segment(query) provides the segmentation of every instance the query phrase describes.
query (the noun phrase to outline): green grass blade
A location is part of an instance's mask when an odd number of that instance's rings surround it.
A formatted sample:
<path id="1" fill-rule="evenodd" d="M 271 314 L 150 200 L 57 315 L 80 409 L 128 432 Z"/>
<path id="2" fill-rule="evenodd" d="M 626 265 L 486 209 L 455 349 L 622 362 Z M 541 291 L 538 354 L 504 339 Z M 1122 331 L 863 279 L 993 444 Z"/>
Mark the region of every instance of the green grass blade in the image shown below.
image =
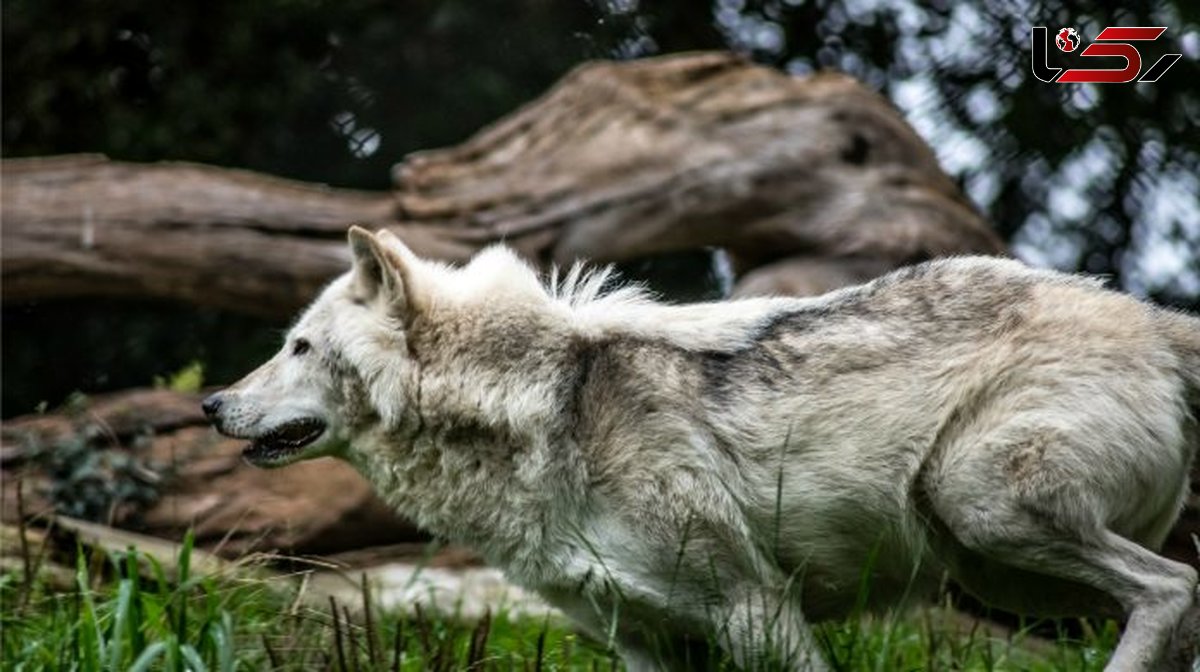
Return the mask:
<path id="1" fill-rule="evenodd" d="M 104 641 L 90 585 L 90 578 L 87 566 L 87 561 L 82 549 L 77 549 L 76 564 L 76 580 L 80 604 L 80 612 L 79 617 L 81 629 L 79 641 L 80 651 L 88 669 L 96 670 L 101 669 L 101 660 L 105 659 Z"/>
<path id="2" fill-rule="evenodd" d="M 119 582 L 115 611 L 115 622 L 112 632 L 112 637 L 109 643 L 107 661 L 107 668 L 114 672 L 122 672 L 125 655 L 125 648 L 127 631 L 132 609 L 133 586 L 134 580 L 124 579 Z"/>
<path id="3" fill-rule="evenodd" d="M 182 672 L 184 668 L 182 664 L 182 655 L 180 649 L 180 642 L 178 638 L 171 634 L 164 642 L 166 646 L 165 650 L 166 660 L 165 669 L 174 672 Z"/>
<path id="4" fill-rule="evenodd" d="M 130 598 L 131 608 L 130 618 L 128 622 L 131 656 L 139 655 L 145 649 L 146 645 L 143 629 L 145 614 L 141 590 L 140 570 L 138 562 L 139 554 L 133 546 L 129 546 L 125 556 L 125 573 L 131 584 L 131 594 Z"/>
<path id="5" fill-rule="evenodd" d="M 164 642 L 159 641 L 151 644 L 143 651 L 129 668 L 129 672 L 144 672 L 150 669 L 158 659 L 162 657 L 168 645 Z"/>
<path id="6" fill-rule="evenodd" d="M 179 648 L 182 659 L 187 663 L 188 668 L 194 672 L 208 672 L 208 668 L 197 650 L 191 644 L 182 644 Z"/>
<path id="7" fill-rule="evenodd" d="M 189 528 L 185 535 L 183 543 L 178 556 L 178 566 L 176 599 L 176 624 L 175 633 L 178 641 L 186 641 L 188 619 L 187 614 L 187 593 L 189 589 L 190 562 L 194 541 L 194 532 Z"/>
<path id="8" fill-rule="evenodd" d="M 217 664 L 220 672 L 234 672 L 235 667 L 233 638 L 235 631 L 233 617 L 230 612 L 225 611 L 221 613 L 220 623 L 211 631 L 214 639 L 214 647 L 217 653 Z"/>

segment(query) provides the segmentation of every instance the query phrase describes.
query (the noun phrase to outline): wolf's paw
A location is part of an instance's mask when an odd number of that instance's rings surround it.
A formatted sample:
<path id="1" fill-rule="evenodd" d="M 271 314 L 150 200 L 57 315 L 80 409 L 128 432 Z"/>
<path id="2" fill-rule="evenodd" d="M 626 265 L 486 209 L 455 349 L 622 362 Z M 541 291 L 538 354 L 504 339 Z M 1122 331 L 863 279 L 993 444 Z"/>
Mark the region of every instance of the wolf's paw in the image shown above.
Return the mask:
<path id="1" fill-rule="evenodd" d="M 1162 668 L 1166 672 L 1200 672 L 1200 595 L 1193 597 L 1193 604 L 1184 614 L 1180 620 L 1173 634 Z"/>

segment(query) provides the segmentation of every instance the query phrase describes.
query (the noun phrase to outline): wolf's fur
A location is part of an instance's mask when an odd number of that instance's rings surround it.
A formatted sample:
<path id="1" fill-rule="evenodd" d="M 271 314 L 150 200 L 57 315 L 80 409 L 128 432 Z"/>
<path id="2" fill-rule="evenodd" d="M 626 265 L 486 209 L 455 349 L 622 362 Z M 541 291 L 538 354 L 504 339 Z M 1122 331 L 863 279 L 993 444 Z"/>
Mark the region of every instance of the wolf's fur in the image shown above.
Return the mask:
<path id="1" fill-rule="evenodd" d="M 227 433 L 254 439 L 297 417 L 316 417 L 328 425 L 320 440 L 275 465 L 325 454 L 350 460 L 393 507 L 431 531 L 474 546 L 518 583 L 535 589 L 601 639 L 611 635 L 631 668 L 679 664 L 697 638 L 714 637 L 742 666 L 769 658 L 791 667 L 823 668 L 805 622 L 844 615 L 866 595 L 874 605 L 928 594 L 946 572 L 987 603 L 1035 615 L 1124 614 L 1129 622 L 1109 670 L 1148 670 L 1184 655 L 1171 649 L 1177 625 L 1193 604 L 1197 572 L 1154 554 L 1180 511 L 1200 433 L 1200 322 L 1100 288 L 1090 281 L 989 258 L 955 258 L 903 269 L 873 282 L 811 299 L 774 298 L 682 306 L 658 305 L 630 288 L 604 294 L 605 276 L 573 273 L 545 289 L 534 272 L 503 247 L 488 249 L 460 270 L 418 259 L 392 236 L 352 229 L 353 271 L 332 283 L 294 326 L 281 353 L 225 392 L 217 426 Z M 297 338 L 312 342 L 308 353 L 292 354 Z"/>

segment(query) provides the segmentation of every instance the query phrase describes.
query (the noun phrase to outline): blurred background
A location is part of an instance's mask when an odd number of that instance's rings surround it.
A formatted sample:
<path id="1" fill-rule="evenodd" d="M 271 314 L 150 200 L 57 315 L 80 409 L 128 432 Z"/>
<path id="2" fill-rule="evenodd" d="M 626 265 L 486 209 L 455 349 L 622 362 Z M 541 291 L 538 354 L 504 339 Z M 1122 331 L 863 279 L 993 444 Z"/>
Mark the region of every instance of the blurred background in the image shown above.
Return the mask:
<path id="1" fill-rule="evenodd" d="M 829 68 L 844 71 L 888 98 L 936 152 L 940 163 L 1019 256 L 1032 264 L 1105 275 L 1126 291 L 1184 309 L 1200 310 L 1200 3 L 1183 0 L 1126 3 L 1062 2 L 819 0 L 596 0 L 460 0 L 385 2 L 379 0 L 211 2 L 11 0 L 3 4 L 3 154 L 5 158 L 92 151 L 131 161 L 189 160 L 347 187 L 386 190 L 391 167 L 411 151 L 451 145 L 542 93 L 572 67 L 588 59 L 632 59 L 689 50 L 727 49 L 798 76 Z M 199 361 L 207 383 L 232 382 L 276 347 L 282 323 L 173 304 L 87 300 L 3 306 L 3 417 L 59 405 L 74 391 L 90 393 L 149 384 Z M 1073 26 L 1088 41 L 1107 25 L 1168 26 L 1164 39 L 1143 48 L 1148 66 L 1161 53 L 1182 53 L 1182 59 L 1155 84 L 1050 86 L 1033 78 L 1030 67 L 1030 26 Z M 626 274 L 653 279 L 656 274 L 692 278 L 714 297 L 726 287 L 707 254 L 627 263 Z"/>

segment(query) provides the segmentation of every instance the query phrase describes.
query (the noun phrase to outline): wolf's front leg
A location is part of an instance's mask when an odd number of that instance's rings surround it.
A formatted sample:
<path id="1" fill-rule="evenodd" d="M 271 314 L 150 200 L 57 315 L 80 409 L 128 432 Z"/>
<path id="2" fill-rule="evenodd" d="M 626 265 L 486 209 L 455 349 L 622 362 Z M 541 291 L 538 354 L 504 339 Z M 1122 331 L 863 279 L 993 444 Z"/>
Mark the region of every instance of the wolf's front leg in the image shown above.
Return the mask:
<path id="1" fill-rule="evenodd" d="M 783 592 L 756 586 L 747 588 L 729 596 L 726 609 L 720 615 L 724 620 L 713 624 L 719 635 L 718 641 L 741 670 L 779 669 L 809 672 L 826 672 L 829 668 L 821 654 L 809 627 L 797 604 Z"/>
<path id="2" fill-rule="evenodd" d="M 618 654 L 627 672 L 664 672 L 672 669 L 670 663 L 639 642 L 633 641 L 618 641 L 616 648 Z"/>
<path id="3" fill-rule="evenodd" d="M 651 610 L 658 613 L 659 617 L 639 620 L 631 618 L 623 612 L 623 604 L 612 602 L 612 595 L 607 593 L 589 598 L 561 591 L 546 590 L 541 593 L 549 602 L 561 610 L 584 632 L 597 641 L 612 646 L 629 672 L 696 672 L 717 668 L 709 640 L 698 633 L 692 636 L 671 626 L 678 622 L 693 621 L 685 614 L 674 612 L 664 606 Z"/>
<path id="4" fill-rule="evenodd" d="M 1193 593 L 1192 604 L 1188 610 L 1181 619 L 1174 632 L 1163 668 L 1164 672 L 1192 672 L 1200 669 L 1200 586 Z"/>

